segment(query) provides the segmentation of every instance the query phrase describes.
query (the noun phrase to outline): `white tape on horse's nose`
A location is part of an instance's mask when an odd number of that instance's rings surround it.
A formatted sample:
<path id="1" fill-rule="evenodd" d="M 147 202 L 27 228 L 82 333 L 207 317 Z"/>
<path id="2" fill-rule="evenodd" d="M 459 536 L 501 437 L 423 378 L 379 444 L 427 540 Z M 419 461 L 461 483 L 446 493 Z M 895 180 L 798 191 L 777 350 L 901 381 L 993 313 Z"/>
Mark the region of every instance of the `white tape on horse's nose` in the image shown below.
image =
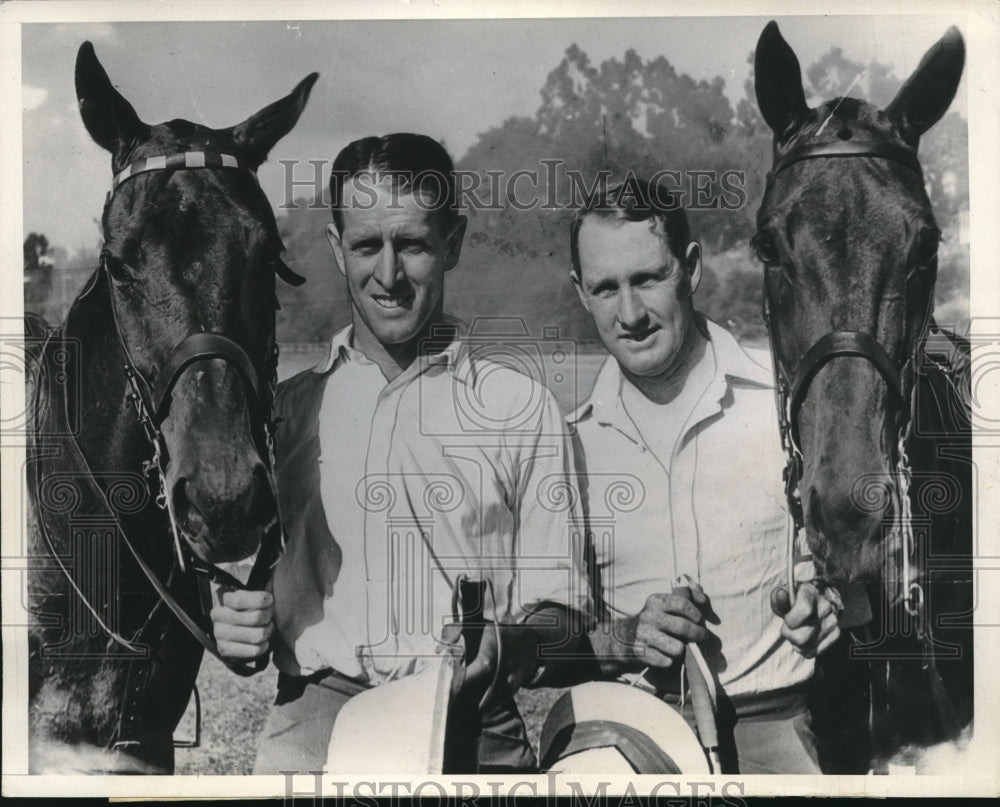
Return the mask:
<path id="1" fill-rule="evenodd" d="M 226 562 L 216 564 L 217 568 L 227 573 L 244 585 L 246 586 L 255 564 L 257 558 L 258 552 L 254 552 L 251 556 L 235 562 Z"/>

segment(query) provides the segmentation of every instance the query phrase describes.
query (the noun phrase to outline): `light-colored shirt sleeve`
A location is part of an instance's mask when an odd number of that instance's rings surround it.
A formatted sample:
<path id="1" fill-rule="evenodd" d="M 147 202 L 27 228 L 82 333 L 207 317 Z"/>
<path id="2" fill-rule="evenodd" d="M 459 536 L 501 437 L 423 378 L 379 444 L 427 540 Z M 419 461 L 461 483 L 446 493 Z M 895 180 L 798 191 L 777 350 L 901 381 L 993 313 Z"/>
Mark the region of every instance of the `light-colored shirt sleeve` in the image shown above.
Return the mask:
<path id="1" fill-rule="evenodd" d="M 590 610 L 590 592 L 584 559 L 585 529 L 571 443 L 561 414 L 553 395 L 546 389 L 543 393 L 538 413 L 537 428 L 525 433 L 513 434 L 508 438 L 513 484 L 515 519 L 514 550 L 515 571 L 510 601 L 510 617 L 519 622 L 542 602 L 564 605 L 588 614 Z"/>

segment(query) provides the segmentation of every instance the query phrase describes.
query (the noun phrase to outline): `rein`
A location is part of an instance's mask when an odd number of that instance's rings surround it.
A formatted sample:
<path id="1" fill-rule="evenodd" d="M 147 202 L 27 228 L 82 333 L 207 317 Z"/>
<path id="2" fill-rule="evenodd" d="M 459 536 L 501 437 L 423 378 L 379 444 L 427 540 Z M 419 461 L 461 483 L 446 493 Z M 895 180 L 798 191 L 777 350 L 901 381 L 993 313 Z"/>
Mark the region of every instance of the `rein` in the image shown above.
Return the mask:
<path id="1" fill-rule="evenodd" d="M 805 352 L 792 376 L 777 356 L 775 331 L 771 320 L 770 303 L 765 285 L 763 296 L 763 316 L 769 335 L 781 441 L 786 458 L 783 478 L 789 513 L 787 581 L 790 599 L 794 602 L 794 547 L 799 534 L 805 525 L 799 485 L 803 471 L 803 461 L 798 432 L 798 415 L 811 382 L 822 368 L 835 358 L 863 358 L 878 371 L 897 407 L 897 433 L 893 496 L 897 523 L 902 540 L 902 581 L 906 589 L 903 600 L 907 613 L 919 619 L 923 633 L 924 592 L 918 580 L 910 581 L 912 557 L 915 550 L 909 495 L 911 473 L 905 447 L 912 428 L 916 385 L 913 381 L 918 357 L 932 319 L 933 295 L 929 300 L 917 340 L 901 371 L 879 342 L 870 334 L 859 331 L 834 331 L 823 336 Z M 769 191 L 780 172 L 801 161 L 823 158 L 876 157 L 897 163 L 923 177 L 916 153 L 910 149 L 883 142 L 859 142 L 835 141 L 822 144 L 809 144 L 792 149 L 775 161 L 765 183 Z"/>
<path id="2" fill-rule="evenodd" d="M 278 345 L 275 341 L 266 366 L 266 384 L 263 388 L 255 367 L 244 349 L 229 337 L 217 333 L 199 332 L 190 334 L 179 342 L 152 384 L 138 370 L 125 341 L 119 320 L 110 268 L 111 254 L 103 249 L 98 272 L 104 274 L 108 290 L 114 330 L 123 358 L 122 368 L 128 387 L 127 399 L 134 406 L 137 418 L 152 449 L 152 456 L 142 464 L 148 489 L 153 481 L 157 506 L 167 514 L 173 536 L 176 566 L 183 573 L 189 568 L 212 582 L 234 589 L 259 589 L 264 586 L 285 545 L 274 467 L 273 423 L 271 412 L 277 378 Z M 262 423 L 262 435 L 255 435 L 259 453 L 267 469 L 267 477 L 278 512 L 274 523 L 265 532 L 246 585 L 222 568 L 201 561 L 182 538 L 166 487 L 167 447 L 160 427 L 169 414 L 172 392 L 182 373 L 196 363 L 219 358 L 236 367 L 245 380 L 250 402 L 252 420 Z M 267 666 L 267 655 L 258 657 L 252 664 L 232 661 L 221 656 L 215 639 L 199 626 L 139 554 L 114 508 L 108 507 L 126 547 L 164 604 L 203 647 L 232 671 L 242 676 L 252 675 Z M 255 176 L 253 168 L 228 155 L 205 152 L 187 152 L 135 161 L 115 176 L 104 208 L 110 205 L 115 191 L 127 180 L 141 173 L 160 170 L 203 169 L 231 169 L 248 171 Z M 99 618 L 97 611 L 76 585 L 65 566 L 60 562 L 60 567 L 90 612 L 98 617 L 98 623 L 111 639 L 133 651 L 136 646 L 117 634 Z M 104 495 L 73 432 L 69 429 L 73 446 L 92 486 Z M 68 413 L 68 399 L 64 396 L 63 406 Z"/>

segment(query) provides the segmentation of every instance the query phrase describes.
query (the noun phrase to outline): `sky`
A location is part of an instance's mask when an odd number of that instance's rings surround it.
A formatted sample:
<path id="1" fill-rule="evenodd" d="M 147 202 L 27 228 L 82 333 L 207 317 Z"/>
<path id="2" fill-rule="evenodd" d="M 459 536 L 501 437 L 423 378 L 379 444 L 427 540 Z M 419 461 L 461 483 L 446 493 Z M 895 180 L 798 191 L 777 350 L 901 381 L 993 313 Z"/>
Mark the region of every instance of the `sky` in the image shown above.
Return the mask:
<path id="1" fill-rule="evenodd" d="M 295 179 L 309 178 L 307 159 L 332 160 L 341 147 L 360 136 L 412 130 L 440 138 L 458 160 L 482 133 L 513 115 L 533 116 L 541 101 L 539 91 L 570 45 L 578 44 L 595 65 L 633 49 L 646 61 L 663 54 L 677 70 L 700 80 L 722 76 L 733 107 L 743 95 L 749 56 L 768 17 L 364 21 L 185 22 L 24 24 L 22 30 L 23 180 L 24 232 L 44 232 L 54 246 L 94 247 L 100 239 L 98 220 L 111 173 L 109 156 L 89 138 L 79 118 L 73 84 L 75 52 L 84 40 L 91 40 L 112 81 L 148 124 L 182 117 L 217 129 L 235 124 L 287 93 L 310 71 L 321 73 L 299 125 L 276 146 L 258 175 L 275 208 L 283 198 L 287 170 L 279 160 L 300 160 Z M 866 64 L 873 59 L 893 65 L 898 76 L 909 75 L 924 53 L 955 20 L 944 17 L 890 15 L 857 17 L 778 17 L 781 29 L 805 68 L 836 44 L 849 59 Z M 964 79 L 952 108 L 965 114 L 967 100 Z"/>

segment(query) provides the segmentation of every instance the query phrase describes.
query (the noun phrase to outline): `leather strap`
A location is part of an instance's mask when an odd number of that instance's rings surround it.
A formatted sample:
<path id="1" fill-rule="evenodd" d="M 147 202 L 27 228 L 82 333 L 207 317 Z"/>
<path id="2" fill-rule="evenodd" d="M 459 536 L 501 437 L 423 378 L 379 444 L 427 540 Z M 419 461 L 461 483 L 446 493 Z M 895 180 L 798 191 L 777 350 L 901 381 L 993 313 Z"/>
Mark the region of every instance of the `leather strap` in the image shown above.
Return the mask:
<path id="1" fill-rule="evenodd" d="M 161 424 L 169 412 L 170 394 L 178 378 L 191 364 L 201 361 L 215 359 L 222 359 L 238 368 L 246 379 L 258 404 L 260 400 L 258 375 L 252 362 L 243 348 L 230 338 L 218 333 L 200 332 L 191 334 L 177 344 L 167 362 L 158 375 L 152 391 L 153 419 L 157 425 Z"/>
<path id="2" fill-rule="evenodd" d="M 253 660 L 252 664 L 233 661 L 222 656 L 213 637 L 206 633 L 184 609 L 169 592 L 164 584 L 146 563 L 130 541 L 122 525 L 118 523 L 119 533 L 136 562 L 163 601 L 175 616 L 203 647 L 212 655 L 232 671 L 240 676 L 248 677 L 266 668 L 270 657 L 266 654 Z"/>
<path id="3" fill-rule="evenodd" d="M 792 438 L 795 446 L 799 446 L 797 415 L 808 390 L 809 384 L 820 370 L 833 359 L 845 357 L 864 358 L 875 367 L 885 381 L 889 391 L 899 405 L 903 404 L 903 392 L 899 373 L 893 361 L 879 343 L 871 335 L 857 331 L 837 331 L 825 335 L 810 348 L 799 362 L 790 390 L 789 418 Z"/>
<path id="4" fill-rule="evenodd" d="M 681 774 L 682 772 L 672 758 L 667 754 L 646 734 L 628 725 L 612 721 L 596 720 L 572 724 L 564 727 L 555 734 L 541 762 L 541 769 L 546 770 L 552 768 L 560 759 L 587 750 L 605 747 L 613 747 L 623 756 L 637 774 Z"/>
<path id="5" fill-rule="evenodd" d="M 619 751 L 633 769 L 639 774 L 664 773 L 681 773 L 680 769 L 670 756 L 647 734 L 631 726 L 617 722 L 605 720 L 577 721 L 574 711 L 572 694 L 565 692 L 552 706 L 539 740 L 539 760 L 541 770 L 550 770 L 560 760 L 573 754 L 595 748 L 612 747 Z"/>
<path id="6" fill-rule="evenodd" d="M 922 170 L 916 153 L 908 148 L 880 141 L 842 141 L 838 140 L 820 144 L 808 144 L 794 148 L 775 160 L 771 170 L 772 178 L 793 164 L 810 159 L 832 157 L 874 157 L 890 160 L 900 164 L 922 177 Z"/>
<path id="7" fill-rule="evenodd" d="M 112 194 L 125 181 L 139 174 L 154 171 L 212 168 L 217 169 L 221 168 L 243 170 L 255 175 L 256 171 L 252 165 L 242 162 L 235 156 L 216 152 L 198 151 L 189 151 L 143 158 L 133 161 L 112 178 Z"/>

